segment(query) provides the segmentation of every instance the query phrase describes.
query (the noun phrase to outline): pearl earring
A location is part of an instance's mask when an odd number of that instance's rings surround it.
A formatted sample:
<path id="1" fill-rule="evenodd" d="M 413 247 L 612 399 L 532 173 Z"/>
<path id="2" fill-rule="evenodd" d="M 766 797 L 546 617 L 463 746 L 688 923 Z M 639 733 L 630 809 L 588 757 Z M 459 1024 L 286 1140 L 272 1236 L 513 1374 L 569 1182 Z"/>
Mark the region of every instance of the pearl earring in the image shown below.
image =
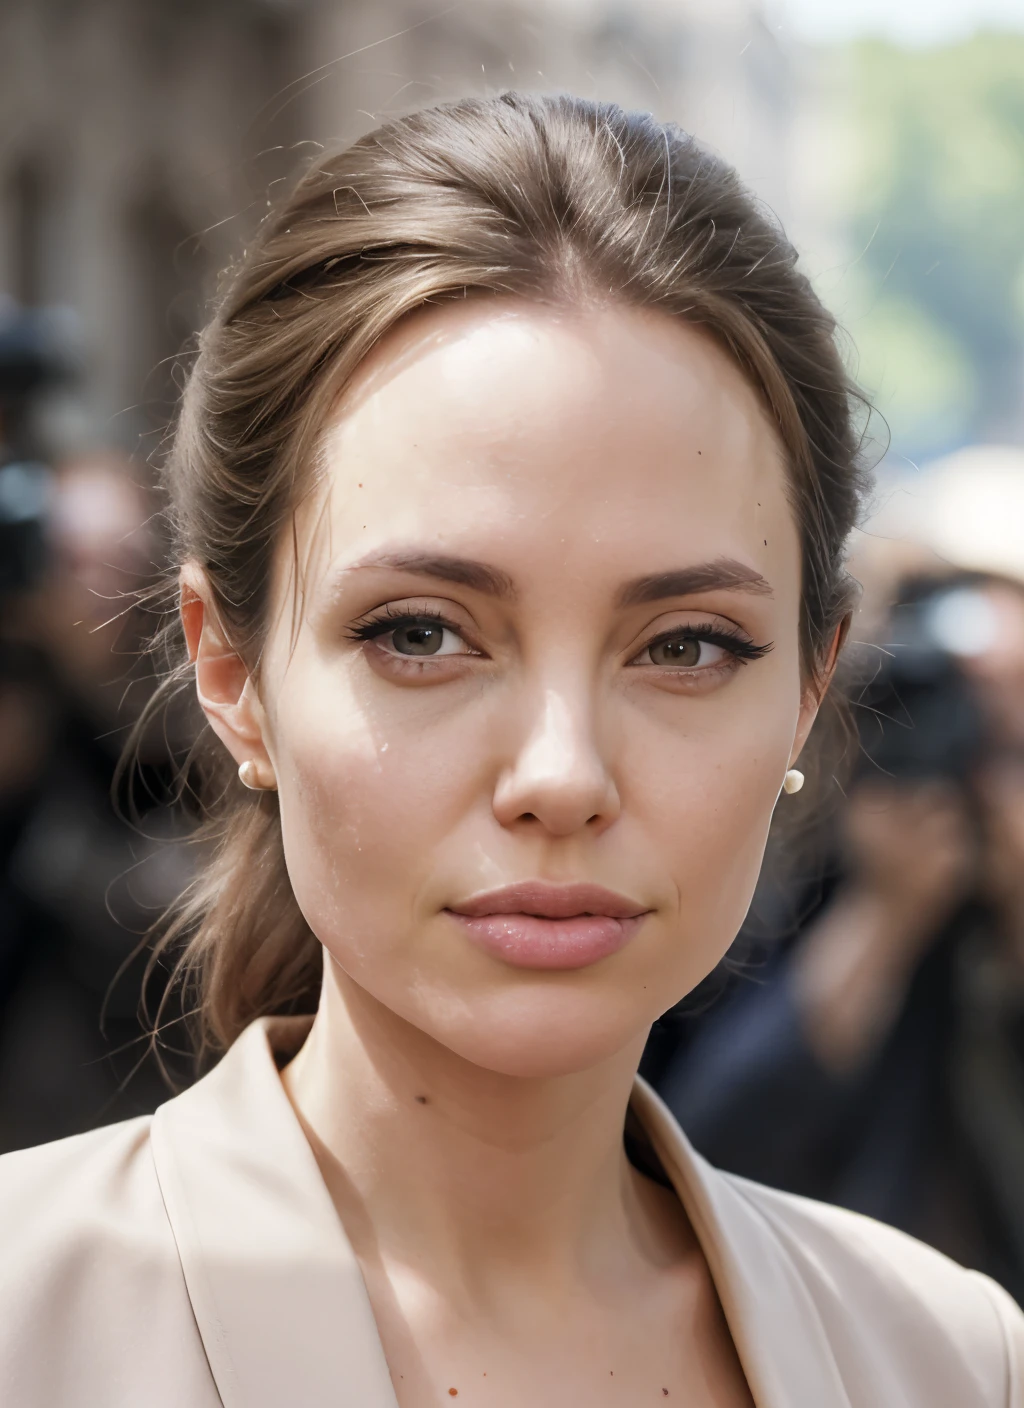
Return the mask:
<path id="1" fill-rule="evenodd" d="M 238 769 L 238 776 L 245 787 L 251 790 L 275 790 L 273 786 L 265 787 L 259 782 L 257 766 L 254 760 L 250 759 L 243 762 Z"/>
<path id="2" fill-rule="evenodd" d="M 783 789 L 786 793 L 791 795 L 799 792 L 804 785 L 805 777 L 803 773 L 797 769 L 791 768 L 786 773 L 783 784 Z"/>

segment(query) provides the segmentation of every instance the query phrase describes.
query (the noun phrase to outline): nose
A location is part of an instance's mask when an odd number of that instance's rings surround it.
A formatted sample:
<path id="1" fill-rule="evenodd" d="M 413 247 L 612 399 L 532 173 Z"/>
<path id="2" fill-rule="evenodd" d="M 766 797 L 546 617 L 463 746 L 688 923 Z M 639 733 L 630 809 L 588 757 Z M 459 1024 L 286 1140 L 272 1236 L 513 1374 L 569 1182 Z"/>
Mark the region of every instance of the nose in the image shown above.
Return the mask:
<path id="1" fill-rule="evenodd" d="M 512 763 L 500 773 L 493 800 L 493 812 L 501 825 L 508 827 L 523 823 L 538 823 L 554 836 L 567 836 L 587 826 L 603 829 L 619 815 L 620 801 L 616 785 L 598 748 L 589 707 L 574 702 L 554 689 L 544 691 L 537 715 Z"/>

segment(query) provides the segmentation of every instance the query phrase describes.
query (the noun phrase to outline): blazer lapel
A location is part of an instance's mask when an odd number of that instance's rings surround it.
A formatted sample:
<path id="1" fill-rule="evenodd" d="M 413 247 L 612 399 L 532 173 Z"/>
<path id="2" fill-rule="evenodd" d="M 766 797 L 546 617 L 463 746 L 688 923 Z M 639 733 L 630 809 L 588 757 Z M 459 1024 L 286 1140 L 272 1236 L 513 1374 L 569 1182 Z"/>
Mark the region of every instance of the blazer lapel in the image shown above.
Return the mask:
<path id="1" fill-rule="evenodd" d="M 397 1402 L 358 1263 L 279 1078 L 268 1040 L 268 1022 L 258 1022 L 248 1029 L 209 1076 L 156 1111 L 152 1129 L 152 1148 L 165 1206 L 174 1233 L 192 1306 L 224 1408 L 277 1408 L 289 1402 L 308 1408 L 397 1408 Z"/>
<path id="2" fill-rule="evenodd" d="M 224 1408 L 279 1408 L 283 1402 L 315 1408 L 397 1408 L 397 1401 L 358 1263 L 279 1078 L 269 1040 L 274 1023 L 261 1020 L 247 1030 L 211 1074 L 157 1111 L 151 1128 L 154 1162 L 198 1327 Z M 705 1254 L 757 1408 L 851 1408 L 813 1298 L 770 1226 L 738 1182 L 714 1170 L 692 1148 L 667 1108 L 640 1078 L 631 1103 L 681 1199 Z"/>
<path id="3" fill-rule="evenodd" d="M 760 1211 L 742 1190 L 742 1184 L 713 1169 L 691 1146 L 669 1110 L 647 1084 L 638 1077 L 631 1102 L 690 1219 L 708 1263 L 757 1408 L 850 1408 L 850 1401 L 810 1291 Z"/>

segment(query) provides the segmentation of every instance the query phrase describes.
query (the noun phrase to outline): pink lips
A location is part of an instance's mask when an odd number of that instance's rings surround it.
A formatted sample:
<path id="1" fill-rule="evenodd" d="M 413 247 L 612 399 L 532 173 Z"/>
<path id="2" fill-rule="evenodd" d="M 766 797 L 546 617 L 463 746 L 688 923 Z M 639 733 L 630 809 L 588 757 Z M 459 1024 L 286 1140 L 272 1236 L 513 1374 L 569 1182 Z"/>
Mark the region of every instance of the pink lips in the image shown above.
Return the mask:
<path id="1" fill-rule="evenodd" d="M 531 881 L 480 894 L 447 910 L 461 924 L 472 942 L 513 967 L 568 970 L 587 966 L 620 950 L 633 938 L 648 910 L 623 896 L 599 886 L 584 884 L 555 884 Z"/>

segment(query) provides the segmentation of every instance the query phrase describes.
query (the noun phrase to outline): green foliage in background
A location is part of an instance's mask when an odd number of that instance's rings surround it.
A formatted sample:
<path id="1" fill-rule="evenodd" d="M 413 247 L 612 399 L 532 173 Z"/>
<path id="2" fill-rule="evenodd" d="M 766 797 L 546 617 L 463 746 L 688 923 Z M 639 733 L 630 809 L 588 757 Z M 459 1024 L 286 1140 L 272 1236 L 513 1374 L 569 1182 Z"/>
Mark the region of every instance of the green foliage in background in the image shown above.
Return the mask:
<path id="1" fill-rule="evenodd" d="M 909 51 L 875 40 L 850 47 L 854 99 L 853 130 L 857 160 L 852 180 L 849 226 L 855 262 L 849 273 L 858 293 L 847 321 L 860 353 L 860 378 L 891 422 L 894 449 L 916 460 L 971 440 L 1004 439 L 1024 429 L 1024 88 L 1024 35 L 983 34 L 949 47 Z"/>

